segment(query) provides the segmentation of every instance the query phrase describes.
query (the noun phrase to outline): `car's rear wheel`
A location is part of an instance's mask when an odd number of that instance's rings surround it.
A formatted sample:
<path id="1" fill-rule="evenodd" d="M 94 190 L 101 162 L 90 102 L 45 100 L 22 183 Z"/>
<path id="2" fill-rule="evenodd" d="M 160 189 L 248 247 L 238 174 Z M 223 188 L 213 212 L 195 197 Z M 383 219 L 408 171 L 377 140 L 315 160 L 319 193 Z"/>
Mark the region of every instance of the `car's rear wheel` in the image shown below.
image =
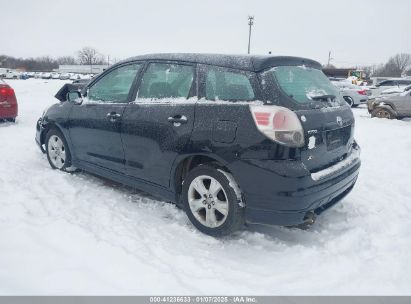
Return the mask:
<path id="1" fill-rule="evenodd" d="M 49 163 L 52 168 L 64 171 L 72 171 L 75 169 L 71 165 L 71 155 L 66 141 L 63 135 L 59 130 L 55 129 L 51 129 L 47 134 L 45 144 L 46 148 L 46 152 Z"/>
<path id="2" fill-rule="evenodd" d="M 200 165 L 189 172 L 183 183 L 182 195 L 184 207 L 188 217 L 195 227 L 202 232 L 209 235 L 218 237 L 228 235 L 239 229 L 244 224 L 244 209 L 241 200 L 241 193 L 231 174 L 219 168 L 208 165 Z"/>
<path id="3" fill-rule="evenodd" d="M 345 96 L 343 97 L 344 99 L 347 103 L 348 104 L 352 107 L 354 104 L 354 102 L 352 98 L 348 96 Z"/>
<path id="4" fill-rule="evenodd" d="M 377 108 L 371 113 L 371 117 L 383 118 L 392 119 L 396 118 L 396 116 L 393 111 L 390 110 L 386 108 Z"/>

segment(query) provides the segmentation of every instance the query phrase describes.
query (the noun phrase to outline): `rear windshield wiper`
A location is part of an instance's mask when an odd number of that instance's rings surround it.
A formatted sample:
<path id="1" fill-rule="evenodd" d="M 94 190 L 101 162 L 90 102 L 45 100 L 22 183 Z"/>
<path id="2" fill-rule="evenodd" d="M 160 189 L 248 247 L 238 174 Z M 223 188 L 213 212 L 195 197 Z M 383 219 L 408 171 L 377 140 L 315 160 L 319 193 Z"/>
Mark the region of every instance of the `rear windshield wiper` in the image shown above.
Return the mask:
<path id="1" fill-rule="evenodd" d="M 328 101 L 329 99 L 332 100 L 336 98 L 336 97 L 337 96 L 333 95 L 329 94 L 331 95 L 322 95 L 311 97 L 312 100 L 321 100 Z"/>

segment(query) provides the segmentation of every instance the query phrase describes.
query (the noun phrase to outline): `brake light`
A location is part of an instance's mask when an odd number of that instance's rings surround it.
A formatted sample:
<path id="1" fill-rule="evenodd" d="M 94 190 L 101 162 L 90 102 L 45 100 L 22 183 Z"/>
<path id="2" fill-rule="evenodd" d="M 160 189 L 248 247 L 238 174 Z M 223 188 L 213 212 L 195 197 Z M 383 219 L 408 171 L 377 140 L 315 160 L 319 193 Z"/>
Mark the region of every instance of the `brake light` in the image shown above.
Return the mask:
<path id="1" fill-rule="evenodd" d="M 8 87 L 1 87 L 0 90 L 0 96 L 9 97 L 14 97 L 14 90 L 12 88 Z"/>
<path id="2" fill-rule="evenodd" d="M 260 106 L 250 105 L 250 109 L 255 123 L 260 132 L 272 140 L 281 144 L 291 147 L 302 147 L 304 144 L 304 138 L 302 125 L 297 116 L 294 112 L 286 108 L 278 106 Z"/>
<path id="3" fill-rule="evenodd" d="M 367 90 L 361 90 L 357 91 L 359 93 L 357 94 L 363 95 L 367 95 Z"/>

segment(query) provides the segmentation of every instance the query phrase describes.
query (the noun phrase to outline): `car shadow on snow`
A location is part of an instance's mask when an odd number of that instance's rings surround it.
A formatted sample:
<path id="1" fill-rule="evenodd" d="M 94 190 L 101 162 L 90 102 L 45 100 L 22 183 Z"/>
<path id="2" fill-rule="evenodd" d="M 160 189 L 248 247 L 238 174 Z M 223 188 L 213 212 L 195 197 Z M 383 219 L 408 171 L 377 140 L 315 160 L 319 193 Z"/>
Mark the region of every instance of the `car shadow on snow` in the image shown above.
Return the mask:
<path id="1" fill-rule="evenodd" d="M 244 242 L 252 244 L 262 238 L 271 244 L 285 244 L 288 246 L 301 245 L 309 247 L 316 246 L 320 246 L 331 239 L 335 239 L 336 235 L 340 235 L 352 228 L 349 222 L 350 215 L 348 209 L 343 206 L 347 199 L 344 199 L 340 204 L 325 212 L 317 218 L 316 222 L 312 226 L 305 230 L 292 227 L 273 226 L 252 224 L 253 225 L 246 225 L 240 230 L 229 236 L 221 238 L 216 242 L 229 243 L 233 243 Z M 145 211 L 154 209 L 159 210 L 163 209 L 164 212 L 157 213 L 159 222 L 165 220 L 164 224 L 168 225 L 172 225 L 174 230 L 177 229 L 179 234 L 183 234 L 187 236 L 193 235 L 194 237 L 202 236 L 206 239 L 211 238 L 203 235 L 192 226 L 181 207 L 170 202 L 166 202 L 152 195 L 142 191 L 107 179 L 87 172 L 82 171 L 74 174 L 90 179 L 91 178 L 102 186 L 116 191 L 119 195 L 129 197 L 129 202 L 133 204 L 127 208 L 127 201 L 121 203 L 125 209 L 130 207 L 134 210 L 137 205 L 138 207 L 134 212 L 139 212 L 140 207 Z"/>
<path id="2" fill-rule="evenodd" d="M 15 126 L 17 124 L 17 120 L 16 122 L 12 122 L 4 119 L 0 119 L 0 128 L 5 127 Z"/>

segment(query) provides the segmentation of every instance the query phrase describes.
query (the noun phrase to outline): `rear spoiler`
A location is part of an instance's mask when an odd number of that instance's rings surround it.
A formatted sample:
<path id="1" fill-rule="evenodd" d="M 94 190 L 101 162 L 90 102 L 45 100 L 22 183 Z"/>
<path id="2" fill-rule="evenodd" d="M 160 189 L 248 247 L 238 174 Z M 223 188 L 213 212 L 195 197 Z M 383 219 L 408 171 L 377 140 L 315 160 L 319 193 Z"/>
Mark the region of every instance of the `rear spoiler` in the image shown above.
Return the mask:
<path id="1" fill-rule="evenodd" d="M 81 91 L 86 84 L 87 83 L 75 83 L 71 84 L 66 84 L 58 91 L 54 97 L 60 101 L 62 101 L 62 102 L 67 100 L 67 94 L 70 92 L 77 91 Z"/>

